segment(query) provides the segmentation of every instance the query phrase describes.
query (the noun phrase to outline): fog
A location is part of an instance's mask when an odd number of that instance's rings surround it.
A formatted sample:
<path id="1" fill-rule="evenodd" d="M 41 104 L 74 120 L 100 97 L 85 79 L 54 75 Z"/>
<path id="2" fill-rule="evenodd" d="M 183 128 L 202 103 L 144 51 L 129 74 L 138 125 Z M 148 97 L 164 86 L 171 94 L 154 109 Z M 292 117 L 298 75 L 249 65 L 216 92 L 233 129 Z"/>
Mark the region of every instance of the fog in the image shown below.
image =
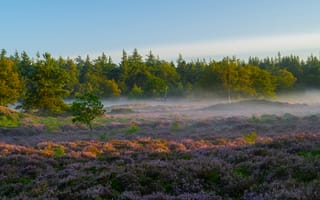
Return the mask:
<path id="1" fill-rule="evenodd" d="M 124 108 L 132 110 L 136 114 L 157 114 L 161 115 L 165 114 L 170 115 L 175 114 L 179 114 L 187 116 L 191 118 L 221 117 L 242 116 L 247 116 L 269 114 L 281 115 L 287 113 L 302 116 L 311 115 L 320 113 L 320 90 L 312 89 L 301 92 L 293 92 L 286 94 L 279 95 L 278 97 L 266 100 L 252 99 L 233 99 L 231 103 L 227 102 L 227 98 L 215 97 L 205 97 L 207 98 L 193 96 L 184 98 L 168 98 L 166 101 L 162 99 L 138 100 L 129 100 L 126 98 L 121 98 L 110 100 L 101 100 L 108 113 L 115 109 Z M 14 109 L 19 103 L 12 105 L 8 105 L 9 108 Z M 64 101 L 70 105 L 74 101 L 69 99 Z"/>
<path id="2" fill-rule="evenodd" d="M 297 92 L 278 96 L 278 97 L 266 100 L 252 99 L 235 99 L 229 104 L 226 98 L 209 98 L 191 97 L 176 99 L 169 98 L 165 101 L 160 99 L 144 100 L 128 100 L 124 98 L 116 100 L 104 100 L 102 101 L 108 113 L 112 111 L 121 108 L 129 109 L 135 114 L 152 114 L 156 117 L 160 117 L 162 115 L 183 115 L 189 118 L 227 117 L 236 116 L 258 116 L 268 114 L 282 115 L 288 113 L 299 116 L 313 115 L 320 113 L 320 90 L 310 90 L 302 92 Z"/>

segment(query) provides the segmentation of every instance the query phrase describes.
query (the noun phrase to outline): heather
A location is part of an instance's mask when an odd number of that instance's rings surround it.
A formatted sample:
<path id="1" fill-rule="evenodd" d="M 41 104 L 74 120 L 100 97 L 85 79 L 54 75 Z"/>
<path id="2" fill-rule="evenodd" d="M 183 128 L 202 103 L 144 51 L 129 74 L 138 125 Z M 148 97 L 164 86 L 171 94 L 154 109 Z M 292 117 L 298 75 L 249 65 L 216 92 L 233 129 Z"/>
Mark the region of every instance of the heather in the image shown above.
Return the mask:
<path id="1" fill-rule="evenodd" d="M 55 143 L 51 142 L 41 143 L 33 147 L 29 147 L 0 143 L 0 174 L 1 178 L 0 193 L 2 197 L 17 199 L 23 198 L 40 199 L 50 198 L 55 199 L 177 199 L 313 199 L 319 198 L 320 175 L 319 171 L 320 157 L 319 145 L 320 137 L 316 134 L 295 134 L 275 137 L 258 138 L 256 144 L 249 144 L 242 138 L 236 138 L 222 144 L 213 141 L 197 140 L 174 141 L 143 138 L 138 140 L 113 140 L 106 142 L 91 141 Z"/>
<path id="2" fill-rule="evenodd" d="M 18 126 L 0 126 L 0 199 L 182 199 L 319 199 L 320 175 L 320 136 L 319 132 L 320 116 L 316 106 L 288 104 L 274 102 L 258 101 L 260 106 L 255 106 L 250 110 L 247 102 L 237 102 L 230 104 L 231 110 L 226 109 L 227 104 L 216 104 L 212 106 L 196 104 L 158 104 L 138 103 L 107 107 L 105 116 L 97 117 L 92 124 L 92 131 L 82 124 L 73 124 L 71 116 L 36 116 L 3 109 L 2 116 L 10 116 L 18 121 Z M 276 110 L 268 106 L 280 104 Z"/>

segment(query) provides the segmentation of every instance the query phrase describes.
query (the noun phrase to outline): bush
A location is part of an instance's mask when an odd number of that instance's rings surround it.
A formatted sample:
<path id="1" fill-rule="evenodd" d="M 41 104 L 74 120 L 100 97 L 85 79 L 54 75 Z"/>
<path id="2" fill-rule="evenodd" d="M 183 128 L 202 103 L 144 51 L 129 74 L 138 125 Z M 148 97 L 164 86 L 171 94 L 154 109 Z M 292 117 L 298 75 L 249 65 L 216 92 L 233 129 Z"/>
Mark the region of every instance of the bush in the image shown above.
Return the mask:
<path id="1" fill-rule="evenodd" d="M 131 125 L 130 126 L 127 130 L 127 134 L 132 134 L 136 133 L 139 129 L 139 127 L 137 125 L 133 124 Z"/>
<path id="2" fill-rule="evenodd" d="M 250 144 L 254 144 L 258 136 L 256 132 L 250 132 L 252 133 L 245 134 L 244 137 L 243 137 L 246 142 Z"/>
<path id="3" fill-rule="evenodd" d="M 75 123 L 78 122 L 86 124 L 90 129 L 91 132 L 92 130 L 92 121 L 98 116 L 100 116 L 104 114 L 105 110 L 103 109 L 103 105 L 99 100 L 98 96 L 88 93 L 85 94 L 77 97 L 76 96 L 76 101 L 72 103 L 71 109 L 73 113 L 74 117 L 72 120 L 74 124 Z"/>

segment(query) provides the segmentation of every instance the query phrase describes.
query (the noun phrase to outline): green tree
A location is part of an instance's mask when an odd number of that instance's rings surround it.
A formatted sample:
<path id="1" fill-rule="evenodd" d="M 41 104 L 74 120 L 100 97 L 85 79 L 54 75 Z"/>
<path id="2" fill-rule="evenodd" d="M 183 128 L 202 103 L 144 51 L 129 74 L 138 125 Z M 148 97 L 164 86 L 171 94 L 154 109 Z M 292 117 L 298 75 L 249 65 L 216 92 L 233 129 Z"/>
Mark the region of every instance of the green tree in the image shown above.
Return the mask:
<path id="1" fill-rule="evenodd" d="M 0 61 L 0 105 L 3 106 L 7 106 L 7 104 L 11 103 L 15 103 L 19 96 L 20 96 L 21 88 L 21 81 L 20 83 L 18 72 L 14 70 L 14 62 L 9 59 L 5 56 L 5 51 L 3 50 L 1 54 Z"/>
<path id="2" fill-rule="evenodd" d="M 235 59 L 231 59 L 227 57 L 223 59 L 219 66 L 219 71 L 221 78 L 224 87 L 227 92 L 228 100 L 228 102 L 231 102 L 232 92 L 233 91 L 234 91 L 237 86 L 239 77 L 239 70 L 238 72 L 239 61 Z"/>
<path id="3" fill-rule="evenodd" d="M 271 74 L 270 72 L 266 70 L 262 70 L 262 69 L 256 66 L 249 65 L 246 67 L 250 74 L 250 79 L 252 82 L 252 87 L 254 88 L 255 92 L 255 96 L 260 98 L 269 97 L 274 97 L 275 95 L 276 84 L 275 83 L 275 79 Z"/>
<path id="4" fill-rule="evenodd" d="M 90 93 L 86 93 L 86 94 L 78 96 L 76 98 L 71 107 L 71 108 L 74 118 L 72 119 L 73 123 L 78 123 L 76 122 L 82 123 L 86 125 L 90 128 L 90 131 L 92 131 L 92 122 L 95 118 L 104 114 L 105 110 L 103 109 L 103 105 L 99 99 L 99 97 L 95 95 Z"/>
<path id="5" fill-rule="evenodd" d="M 177 87 L 178 85 L 180 80 L 180 76 L 177 72 L 175 66 L 171 63 L 165 62 L 167 61 L 162 61 L 159 65 L 156 70 L 155 75 L 165 81 L 168 86 L 169 84 L 169 87 Z"/>
<path id="6" fill-rule="evenodd" d="M 114 80 L 108 80 L 108 71 L 110 63 L 107 58 L 103 53 L 102 56 L 97 59 L 93 64 L 88 57 L 87 57 L 86 61 L 82 64 L 82 69 L 80 74 L 80 78 L 81 84 L 80 89 L 81 93 L 91 93 L 98 96 L 103 97 L 108 97 L 119 96 L 121 92 L 117 84 Z"/>
<path id="7" fill-rule="evenodd" d="M 42 112 L 59 113 L 66 109 L 67 107 L 63 100 L 64 97 L 68 96 L 68 92 L 65 88 L 67 78 L 67 74 L 64 70 L 60 68 L 55 59 L 48 53 L 43 54 L 43 59 L 38 59 L 34 66 L 33 65 L 32 74 L 28 75 L 26 82 L 26 92 L 22 99 L 22 107 L 27 110 L 36 109 Z"/>
<path id="8" fill-rule="evenodd" d="M 129 67 L 128 58 L 127 54 L 125 50 L 123 50 L 122 55 L 121 62 L 119 68 L 119 77 L 118 84 L 121 90 L 124 94 L 128 94 L 130 87 L 129 89 L 126 83 L 127 78 L 128 79 Z"/>
<path id="9" fill-rule="evenodd" d="M 77 92 L 79 92 L 79 76 L 80 72 L 78 69 L 76 64 L 72 59 L 68 58 L 66 60 L 61 57 L 58 60 L 58 66 L 68 74 L 66 81 L 65 79 L 65 84 L 64 89 L 68 90 L 69 94 L 69 96 L 74 97 Z"/>
<path id="10" fill-rule="evenodd" d="M 274 74 L 273 72 L 273 76 L 275 76 L 275 82 L 277 91 L 283 91 L 287 89 L 292 87 L 296 81 L 297 79 L 294 75 L 285 69 L 278 69 Z"/>
<path id="11" fill-rule="evenodd" d="M 220 93 L 223 89 L 222 81 L 219 72 L 219 65 L 217 62 L 213 61 L 211 61 L 207 66 L 203 72 L 199 82 L 199 87 L 203 90 L 212 93 L 216 93 L 214 94 Z"/>
<path id="12" fill-rule="evenodd" d="M 146 83 L 143 88 L 144 94 L 148 97 L 161 97 L 165 95 L 166 90 L 167 86 L 165 81 L 158 77 L 151 75 L 150 74 L 147 78 Z"/>
<path id="13" fill-rule="evenodd" d="M 142 88 L 138 86 L 135 84 L 130 92 L 128 96 L 130 99 L 138 99 L 143 97 L 143 92 Z"/>

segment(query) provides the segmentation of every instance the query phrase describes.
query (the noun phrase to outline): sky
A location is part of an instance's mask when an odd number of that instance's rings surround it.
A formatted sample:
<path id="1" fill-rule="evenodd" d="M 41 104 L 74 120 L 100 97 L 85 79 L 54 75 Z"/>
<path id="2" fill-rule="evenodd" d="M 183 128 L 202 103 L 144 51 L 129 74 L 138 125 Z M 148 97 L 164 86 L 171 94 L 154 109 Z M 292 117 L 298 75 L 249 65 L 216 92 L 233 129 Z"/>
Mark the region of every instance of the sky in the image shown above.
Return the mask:
<path id="1" fill-rule="evenodd" d="M 146 55 L 150 50 L 162 59 L 169 60 L 175 60 L 180 53 L 186 59 L 220 59 L 225 56 L 234 56 L 245 59 L 249 56 L 276 56 L 279 51 L 284 55 L 292 54 L 304 57 L 311 54 L 320 56 L 320 0 L 314 0 L 0 0 L 0 16 L 1 20 L 0 39 L 0 49 L 6 49 L 10 53 L 25 51 L 33 58 L 37 52 L 43 53 L 48 52 L 54 56 L 73 57 L 89 55 L 93 58 L 99 55 L 103 52 L 112 57 L 118 63 L 124 48 L 130 54 L 136 47 L 141 55 Z"/>

